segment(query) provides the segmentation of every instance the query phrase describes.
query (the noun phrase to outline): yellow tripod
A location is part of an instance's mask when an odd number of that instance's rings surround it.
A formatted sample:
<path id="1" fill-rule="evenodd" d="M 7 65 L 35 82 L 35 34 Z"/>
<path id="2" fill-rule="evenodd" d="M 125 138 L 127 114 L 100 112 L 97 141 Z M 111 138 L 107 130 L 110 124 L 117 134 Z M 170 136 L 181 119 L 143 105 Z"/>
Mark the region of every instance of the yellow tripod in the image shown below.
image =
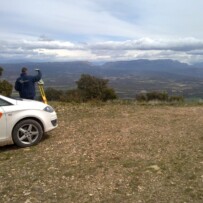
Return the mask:
<path id="1" fill-rule="evenodd" d="M 44 89 L 44 83 L 42 79 L 38 82 L 38 85 L 42 99 L 45 104 L 47 104 L 47 100 Z"/>

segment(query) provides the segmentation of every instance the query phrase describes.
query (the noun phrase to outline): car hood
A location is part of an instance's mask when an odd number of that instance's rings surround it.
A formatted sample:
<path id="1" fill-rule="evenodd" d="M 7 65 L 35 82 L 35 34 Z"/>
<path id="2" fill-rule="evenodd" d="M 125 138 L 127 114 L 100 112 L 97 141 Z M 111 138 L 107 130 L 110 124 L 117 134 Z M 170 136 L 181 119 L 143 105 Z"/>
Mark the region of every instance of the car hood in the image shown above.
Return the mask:
<path id="1" fill-rule="evenodd" d="M 21 100 L 16 100 L 16 105 L 19 105 L 24 107 L 24 108 L 39 109 L 43 109 L 48 105 L 41 102 L 32 100 L 23 99 Z"/>

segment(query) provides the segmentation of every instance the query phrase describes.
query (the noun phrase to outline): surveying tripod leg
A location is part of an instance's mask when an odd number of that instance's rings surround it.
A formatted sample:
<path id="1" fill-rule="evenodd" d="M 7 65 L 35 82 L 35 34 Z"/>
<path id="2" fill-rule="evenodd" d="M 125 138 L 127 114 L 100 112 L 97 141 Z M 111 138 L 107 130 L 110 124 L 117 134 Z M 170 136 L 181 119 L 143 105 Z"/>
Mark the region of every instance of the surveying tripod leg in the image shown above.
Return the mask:
<path id="1" fill-rule="evenodd" d="M 38 87 L 39 85 L 39 89 L 44 103 L 47 104 L 47 100 L 44 90 L 43 85 L 39 84 Z"/>

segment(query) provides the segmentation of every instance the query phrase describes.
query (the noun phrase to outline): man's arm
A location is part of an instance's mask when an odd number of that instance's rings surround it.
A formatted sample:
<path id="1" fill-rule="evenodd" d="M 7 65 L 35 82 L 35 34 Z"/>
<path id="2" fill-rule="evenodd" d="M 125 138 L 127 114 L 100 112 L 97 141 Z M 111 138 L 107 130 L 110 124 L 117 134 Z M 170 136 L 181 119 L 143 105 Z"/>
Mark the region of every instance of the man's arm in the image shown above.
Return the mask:
<path id="1" fill-rule="evenodd" d="M 41 71 L 39 70 L 37 70 L 38 74 L 35 76 L 33 76 L 33 80 L 34 82 L 38 82 L 42 77 Z"/>

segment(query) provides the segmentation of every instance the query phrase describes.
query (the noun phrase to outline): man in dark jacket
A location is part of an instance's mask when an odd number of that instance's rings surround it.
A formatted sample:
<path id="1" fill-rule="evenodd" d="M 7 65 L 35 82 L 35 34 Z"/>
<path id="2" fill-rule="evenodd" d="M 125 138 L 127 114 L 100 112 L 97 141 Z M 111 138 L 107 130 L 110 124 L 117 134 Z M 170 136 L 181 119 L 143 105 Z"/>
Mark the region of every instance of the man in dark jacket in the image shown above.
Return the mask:
<path id="1" fill-rule="evenodd" d="M 27 68 L 23 67 L 22 70 L 22 72 L 19 78 L 18 77 L 15 83 L 15 88 L 19 93 L 21 98 L 28 99 L 32 99 L 32 101 L 35 97 L 35 82 L 37 82 L 41 79 L 42 75 L 39 69 L 38 71 L 37 69 L 38 73 L 36 76 L 27 75 Z"/>

